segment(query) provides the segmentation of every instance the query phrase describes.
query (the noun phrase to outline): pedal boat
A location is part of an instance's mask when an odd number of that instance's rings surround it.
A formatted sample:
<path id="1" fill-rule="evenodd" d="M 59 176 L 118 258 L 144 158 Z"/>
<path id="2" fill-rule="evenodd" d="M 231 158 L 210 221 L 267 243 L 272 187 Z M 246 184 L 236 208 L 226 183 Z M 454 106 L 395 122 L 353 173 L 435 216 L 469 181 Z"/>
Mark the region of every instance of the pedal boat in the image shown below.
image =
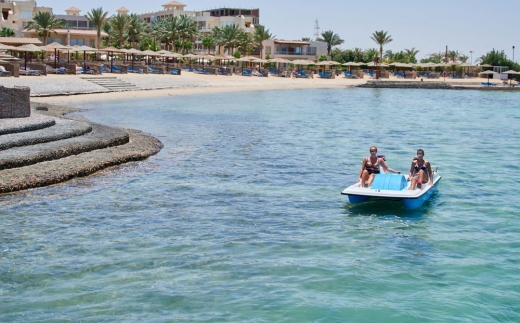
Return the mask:
<path id="1" fill-rule="evenodd" d="M 415 209 L 420 207 L 429 198 L 440 182 L 441 177 L 436 170 L 433 173 L 433 185 L 426 183 L 422 183 L 422 187 L 411 190 L 408 189 L 411 182 L 407 181 L 405 176 L 400 174 L 376 174 L 371 187 L 366 188 L 361 186 L 360 182 L 350 186 L 340 193 L 348 196 L 350 203 L 360 203 L 373 199 L 402 201 L 406 209 Z"/>

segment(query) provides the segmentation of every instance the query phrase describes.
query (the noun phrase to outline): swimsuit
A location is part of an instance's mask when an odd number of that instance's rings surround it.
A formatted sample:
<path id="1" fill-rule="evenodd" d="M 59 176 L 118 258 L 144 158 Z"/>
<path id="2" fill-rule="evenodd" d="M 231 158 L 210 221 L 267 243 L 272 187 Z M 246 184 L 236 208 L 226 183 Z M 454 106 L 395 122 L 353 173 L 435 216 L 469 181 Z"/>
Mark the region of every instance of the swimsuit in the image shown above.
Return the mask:
<path id="1" fill-rule="evenodd" d="M 367 170 L 369 174 L 379 174 L 380 172 L 379 168 L 379 164 L 376 162 L 377 163 L 373 165 L 370 161 L 370 157 L 368 157 L 368 160 L 366 164 L 366 170 Z"/>

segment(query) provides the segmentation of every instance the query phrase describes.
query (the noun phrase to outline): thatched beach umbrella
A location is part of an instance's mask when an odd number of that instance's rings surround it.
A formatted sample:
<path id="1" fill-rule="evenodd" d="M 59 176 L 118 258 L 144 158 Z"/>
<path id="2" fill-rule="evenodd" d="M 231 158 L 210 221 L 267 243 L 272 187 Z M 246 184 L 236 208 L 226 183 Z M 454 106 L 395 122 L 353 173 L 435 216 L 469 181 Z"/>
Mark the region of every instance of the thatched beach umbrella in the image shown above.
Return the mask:
<path id="1" fill-rule="evenodd" d="M 16 48 L 12 50 L 15 51 L 24 52 L 25 54 L 25 70 L 27 67 L 27 52 L 40 52 L 45 50 L 40 47 L 36 46 L 33 44 L 27 44 L 18 47 L 14 47 Z"/>
<path id="2" fill-rule="evenodd" d="M 513 70 L 509 70 L 501 73 L 506 74 L 508 74 L 508 76 L 510 87 L 511 85 L 511 78 L 510 80 L 509 75 L 520 75 L 520 72 L 519 72 Z"/>
<path id="3" fill-rule="evenodd" d="M 490 75 L 496 76 L 494 75 L 498 75 L 500 74 L 494 71 L 488 70 L 489 71 L 484 71 L 479 73 L 479 75 L 487 75 L 488 81 L 489 84 Z"/>
<path id="4" fill-rule="evenodd" d="M 79 52 L 83 51 L 84 55 L 83 54 L 84 60 L 84 68 L 86 71 L 86 54 L 87 52 L 92 53 L 98 52 L 98 50 L 94 48 L 93 48 L 83 45 L 80 46 L 76 45 L 72 47 L 72 51 Z"/>
<path id="5" fill-rule="evenodd" d="M 56 42 L 53 42 L 53 43 L 40 47 L 46 51 L 54 51 L 54 68 L 57 68 L 57 55 L 56 55 L 58 50 L 60 51 L 67 50 L 67 51 L 71 49 L 73 47 L 62 45 Z"/>
<path id="6" fill-rule="evenodd" d="M 99 50 L 99 51 L 104 52 L 106 52 L 110 55 L 107 55 L 112 57 L 112 59 L 110 59 L 110 72 L 112 72 L 113 64 L 113 53 L 120 53 L 122 52 L 121 49 L 120 49 L 110 46 L 111 47 L 106 47 Z"/>

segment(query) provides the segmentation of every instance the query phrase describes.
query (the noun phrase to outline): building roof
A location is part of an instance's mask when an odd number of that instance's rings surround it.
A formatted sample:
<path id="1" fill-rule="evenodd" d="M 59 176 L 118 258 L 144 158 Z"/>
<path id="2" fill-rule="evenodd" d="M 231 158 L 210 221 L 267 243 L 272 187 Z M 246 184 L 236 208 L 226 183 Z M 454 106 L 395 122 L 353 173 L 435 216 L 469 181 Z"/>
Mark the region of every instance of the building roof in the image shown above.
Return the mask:
<path id="1" fill-rule="evenodd" d="M 309 41 L 305 41 L 289 40 L 274 40 L 275 43 L 284 44 L 289 44 L 306 45 L 310 45 L 310 43 Z"/>
<path id="2" fill-rule="evenodd" d="M 129 10 L 127 8 L 123 7 L 120 8 L 115 11 L 120 12 L 120 11 L 123 12 L 129 12 Z"/>
<path id="3" fill-rule="evenodd" d="M 75 11 L 80 12 L 81 10 L 73 6 L 71 7 L 70 8 L 65 10 L 66 11 Z"/>
<path id="4" fill-rule="evenodd" d="M 171 1 L 162 5 L 164 7 L 181 6 L 186 6 L 185 4 L 175 1 Z"/>
<path id="5" fill-rule="evenodd" d="M 37 38 L 14 37 L 0 37 L 0 43 L 8 45 L 19 44 L 34 44 L 39 45 L 43 43 Z"/>

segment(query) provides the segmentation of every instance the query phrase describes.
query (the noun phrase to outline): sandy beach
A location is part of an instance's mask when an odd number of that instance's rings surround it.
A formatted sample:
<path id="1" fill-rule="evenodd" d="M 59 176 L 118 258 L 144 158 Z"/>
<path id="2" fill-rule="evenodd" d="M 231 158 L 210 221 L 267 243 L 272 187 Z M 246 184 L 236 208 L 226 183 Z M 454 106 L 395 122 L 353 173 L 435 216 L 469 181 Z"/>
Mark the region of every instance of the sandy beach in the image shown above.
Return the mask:
<path id="1" fill-rule="evenodd" d="M 180 76 L 166 75 L 122 74 L 108 74 L 87 76 L 92 79 L 98 78 L 115 77 L 122 81 L 136 86 L 135 91 L 112 92 L 83 78 L 85 76 L 75 75 L 52 75 L 36 77 L 4 78 L 0 79 L 0 84 L 6 86 L 27 86 L 31 87 L 32 100 L 36 102 L 55 104 L 71 104 L 77 102 L 83 102 L 101 100 L 113 100 L 133 98 L 170 96 L 185 95 L 195 95 L 209 93 L 220 93 L 242 91 L 269 90 L 334 88 L 345 88 L 359 85 L 372 80 L 367 77 L 360 79 L 351 79 L 340 76 L 334 79 L 322 79 L 317 77 L 309 79 L 300 78 L 266 77 L 247 77 L 238 75 L 228 76 L 204 75 L 187 72 Z M 480 82 L 488 80 L 483 78 L 461 79 L 447 79 L 446 83 L 458 85 L 465 85 L 473 87 L 480 87 Z M 415 80 L 405 80 L 392 77 L 383 81 L 422 82 L 419 78 Z M 443 79 L 424 79 L 424 82 L 443 82 Z M 77 94 L 82 92 L 92 92 L 88 94 Z"/>

